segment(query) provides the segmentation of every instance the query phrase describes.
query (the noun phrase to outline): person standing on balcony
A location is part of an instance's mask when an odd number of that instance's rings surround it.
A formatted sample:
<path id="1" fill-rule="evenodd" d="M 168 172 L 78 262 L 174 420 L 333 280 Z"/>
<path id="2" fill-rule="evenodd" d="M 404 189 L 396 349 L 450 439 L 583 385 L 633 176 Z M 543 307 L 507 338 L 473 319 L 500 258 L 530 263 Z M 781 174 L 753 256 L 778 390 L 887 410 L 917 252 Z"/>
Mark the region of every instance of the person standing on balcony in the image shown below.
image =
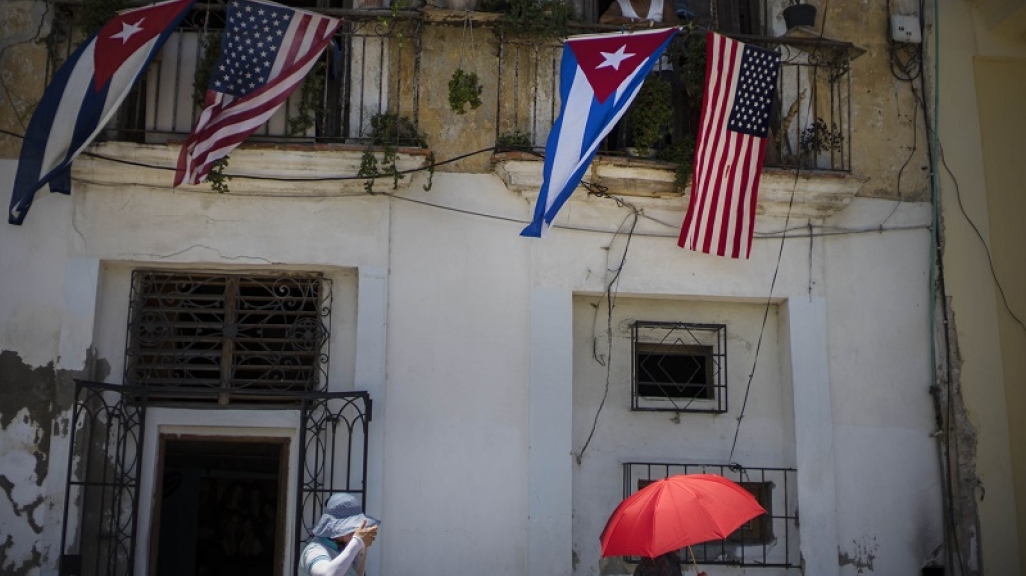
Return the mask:
<path id="1" fill-rule="evenodd" d="M 673 0 L 616 0 L 610 4 L 609 8 L 599 17 L 599 24 L 622 24 L 629 28 L 646 28 L 668 26 L 676 26 L 680 23 L 676 13 Z M 644 17 L 638 16 L 644 13 Z"/>
<path id="2" fill-rule="evenodd" d="M 366 555 L 364 550 L 372 544 L 376 538 L 379 521 L 363 514 L 361 505 L 356 496 L 346 493 L 336 493 L 328 499 L 323 514 L 311 532 L 313 537 L 300 554 L 299 571 L 300 576 L 364 576 Z"/>

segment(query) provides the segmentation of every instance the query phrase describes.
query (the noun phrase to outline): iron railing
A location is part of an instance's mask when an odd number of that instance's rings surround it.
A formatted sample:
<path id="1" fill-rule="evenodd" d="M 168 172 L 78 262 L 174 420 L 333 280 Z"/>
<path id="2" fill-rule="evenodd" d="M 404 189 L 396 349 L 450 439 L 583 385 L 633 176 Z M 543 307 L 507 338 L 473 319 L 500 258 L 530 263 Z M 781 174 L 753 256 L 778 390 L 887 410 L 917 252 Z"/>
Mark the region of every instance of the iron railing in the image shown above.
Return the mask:
<path id="1" fill-rule="evenodd" d="M 138 270 L 133 272 L 124 374 L 126 384 L 153 387 L 151 394 L 165 399 L 196 400 L 181 393 L 193 389 L 220 391 L 216 398 L 222 405 L 231 402 L 278 402 L 281 398 L 279 392 L 324 390 L 327 385 L 332 289 L 331 281 L 320 274 L 241 275 L 237 274 L 186 273 L 166 270 Z"/>
<path id="2" fill-rule="evenodd" d="M 251 136 L 249 141 L 373 144 L 372 118 L 379 115 L 402 117 L 414 135 L 418 123 L 421 23 L 418 13 L 406 12 L 329 9 L 321 11 L 343 17 L 344 23 L 305 81 L 274 116 Z M 214 66 L 225 21 L 224 6 L 217 4 L 198 4 L 185 17 L 121 107 L 117 116 L 99 137 L 103 139 L 152 143 L 180 140 L 191 131 L 201 110 L 210 69 Z M 83 33 L 76 27 L 74 5 L 60 5 L 54 21 L 57 30 L 50 38 L 51 63 L 59 65 L 83 39 Z M 392 144 L 417 144 L 400 141 Z"/>
<path id="3" fill-rule="evenodd" d="M 138 522 L 146 412 L 150 407 L 165 406 L 160 387 L 121 385 L 76 380 L 63 515 L 59 575 L 64 576 L 131 576 L 135 571 L 140 536 Z M 298 412 L 300 420 L 296 467 L 290 466 L 287 473 L 295 479 L 293 540 L 287 544 L 297 556 L 330 493 L 345 491 L 366 499 L 368 434 L 373 402 L 366 391 L 344 392 L 279 391 L 277 395 L 282 402 Z M 217 408 L 217 389 L 192 389 L 182 390 L 183 395 Z M 282 485 L 288 484 L 288 478 L 280 477 Z M 284 574 L 292 574 L 294 569 L 288 568 Z"/>
<path id="4" fill-rule="evenodd" d="M 632 327 L 632 411 L 657 411 L 722 413 L 728 411 L 727 360 L 727 337 L 725 325 L 676 322 L 658 322 L 636 321 Z"/>
<path id="5" fill-rule="evenodd" d="M 268 122 L 251 137 L 250 141 L 377 144 L 371 121 L 381 114 L 401 123 L 399 137 L 388 144 L 423 145 L 419 132 L 423 19 L 417 11 L 323 9 L 328 13 L 345 17 L 345 23 L 305 83 Z M 732 35 L 740 40 L 781 53 L 782 61 L 765 157 L 765 166 L 838 171 L 852 170 L 850 44 L 826 39 Z M 205 88 L 205 70 L 212 67 L 224 21 L 223 5 L 201 4 L 189 13 L 100 138 L 156 143 L 184 139 L 196 121 Z M 542 152 L 550 130 L 559 113 L 559 68 L 563 48 L 561 42 L 499 36 L 495 72 L 479 73 L 485 92 L 496 95 L 496 111 L 492 126 L 480 125 L 481 130 L 493 130 L 497 142 L 519 134 L 519 144 Z M 658 157 L 671 160 L 689 156 L 700 120 L 704 66 L 704 40 L 699 34 L 679 34 L 645 85 L 668 84 L 673 112 L 664 137 L 652 147 Z M 74 27 L 73 9 L 60 5 L 50 40 L 51 62 L 59 64 L 83 37 Z M 600 147 L 601 155 L 635 154 L 636 121 L 630 111 Z M 610 31 L 610 27 L 577 24 L 573 33 Z M 478 41 L 482 50 L 495 50 L 492 35 L 482 35 Z"/>
<path id="6" fill-rule="evenodd" d="M 838 171 L 851 171 L 851 113 L 850 44 L 823 39 L 732 35 L 745 42 L 781 53 L 781 65 L 765 159 L 765 166 Z M 505 38 L 500 44 L 498 74 L 496 138 L 517 133 L 529 135 L 532 149 L 543 150 L 548 134 L 560 111 L 558 76 L 563 46 L 557 43 L 543 44 Z M 666 126 L 666 138 L 655 146 L 657 155 L 676 146 L 690 150 L 697 132 L 700 116 L 704 75 L 704 38 L 682 34 L 673 40 L 663 60 L 650 75 L 646 84 L 663 81 L 671 86 L 672 125 Z M 633 114 L 629 111 L 599 149 L 601 154 L 625 154 L 631 151 L 635 128 Z"/>
<path id="7" fill-rule="evenodd" d="M 778 568 L 796 568 L 801 565 L 798 532 L 798 510 L 796 470 L 792 468 L 745 468 L 737 465 L 678 463 L 628 462 L 623 464 L 623 497 L 626 498 L 652 481 L 680 474 L 717 474 L 738 483 L 752 493 L 768 513 L 747 523 L 726 539 L 698 544 L 681 550 L 680 558 L 688 564 L 692 559 L 699 564 Z"/>

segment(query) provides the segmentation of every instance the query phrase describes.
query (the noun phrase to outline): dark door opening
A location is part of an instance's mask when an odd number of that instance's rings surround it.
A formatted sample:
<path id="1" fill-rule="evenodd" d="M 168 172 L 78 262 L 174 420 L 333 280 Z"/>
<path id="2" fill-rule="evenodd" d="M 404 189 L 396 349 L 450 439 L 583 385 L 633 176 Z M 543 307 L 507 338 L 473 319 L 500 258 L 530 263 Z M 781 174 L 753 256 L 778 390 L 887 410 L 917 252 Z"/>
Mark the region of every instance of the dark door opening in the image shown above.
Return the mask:
<path id="1" fill-rule="evenodd" d="M 150 558 L 151 572 L 161 576 L 178 576 L 184 574 L 200 576 L 281 576 L 285 544 L 284 516 L 286 501 L 288 440 L 283 438 L 226 438 L 163 436 L 161 442 L 160 484 L 156 496 L 152 553 Z"/>

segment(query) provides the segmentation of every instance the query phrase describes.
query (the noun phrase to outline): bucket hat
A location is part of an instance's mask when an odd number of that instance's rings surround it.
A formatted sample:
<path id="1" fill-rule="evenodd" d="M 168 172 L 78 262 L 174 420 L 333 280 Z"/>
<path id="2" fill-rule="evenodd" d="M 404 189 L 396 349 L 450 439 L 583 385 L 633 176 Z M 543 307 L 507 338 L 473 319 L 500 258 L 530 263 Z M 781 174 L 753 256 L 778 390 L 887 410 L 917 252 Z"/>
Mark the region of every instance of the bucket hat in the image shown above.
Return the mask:
<path id="1" fill-rule="evenodd" d="M 337 538 L 355 532 L 365 519 L 368 527 L 378 524 L 378 520 L 363 514 L 361 503 L 357 497 L 348 493 L 336 493 L 329 498 L 324 508 L 324 512 L 318 522 L 311 531 L 314 536 L 332 538 Z"/>

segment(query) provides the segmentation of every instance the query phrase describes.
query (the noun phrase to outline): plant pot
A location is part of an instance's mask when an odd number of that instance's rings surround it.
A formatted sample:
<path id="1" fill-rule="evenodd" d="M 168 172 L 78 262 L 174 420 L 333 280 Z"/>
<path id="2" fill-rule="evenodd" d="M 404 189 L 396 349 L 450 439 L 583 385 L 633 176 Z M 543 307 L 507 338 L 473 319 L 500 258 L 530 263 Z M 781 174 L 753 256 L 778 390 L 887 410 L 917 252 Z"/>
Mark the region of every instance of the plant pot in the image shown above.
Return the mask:
<path id="1" fill-rule="evenodd" d="M 471 11 L 476 10 L 477 0 L 447 0 L 447 8 L 452 10 L 467 11 Z"/>
<path id="2" fill-rule="evenodd" d="M 799 26 L 815 27 L 816 14 L 817 10 L 815 6 L 808 4 L 794 4 L 786 7 L 783 11 L 783 16 L 788 30 L 792 29 Z"/>

